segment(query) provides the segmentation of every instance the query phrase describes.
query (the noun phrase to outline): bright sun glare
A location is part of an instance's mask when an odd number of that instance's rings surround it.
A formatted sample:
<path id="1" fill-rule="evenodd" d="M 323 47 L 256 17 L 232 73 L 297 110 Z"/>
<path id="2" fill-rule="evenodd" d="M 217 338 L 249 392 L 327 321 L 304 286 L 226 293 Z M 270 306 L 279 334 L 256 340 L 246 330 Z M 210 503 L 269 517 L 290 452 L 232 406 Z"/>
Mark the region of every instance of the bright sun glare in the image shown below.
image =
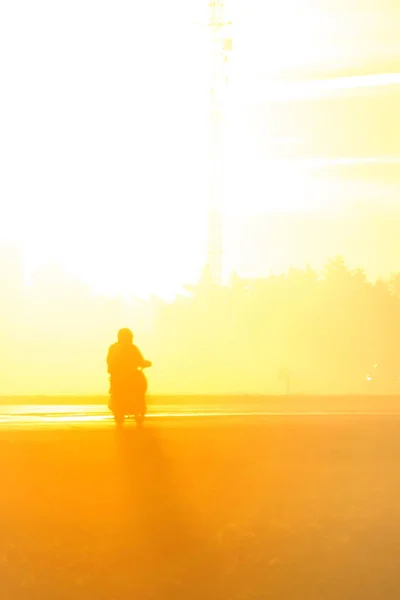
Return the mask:
<path id="1" fill-rule="evenodd" d="M 153 4 L 76 2 L 60 3 L 26 3 L 22 12 L 12 2 L 3 7 L 0 28 L 0 52 L 9 58 L 1 63 L 1 74 L 7 94 L 3 100 L 3 168 L 2 195 L 7 201 L 0 236 L 19 241 L 24 248 L 29 272 L 46 263 L 58 263 L 101 292 L 145 295 L 151 292 L 169 297 L 185 282 L 196 279 L 206 257 L 208 186 L 207 180 L 208 76 L 206 27 L 195 23 L 207 17 L 208 6 L 200 0 L 190 6 L 181 0 L 171 3 L 157 3 L 156 18 Z M 309 30 L 299 29 L 294 15 L 287 19 L 288 4 L 266 10 L 263 2 L 246 3 L 246 10 L 232 10 L 234 43 L 232 66 L 232 93 L 228 103 L 225 210 L 231 212 L 303 209 L 306 204 L 303 174 L 287 176 L 286 167 L 262 162 L 251 147 L 251 137 L 241 118 L 243 94 L 239 93 L 262 68 L 278 70 L 295 57 L 304 63 L 314 49 L 312 33 L 318 30 L 319 19 L 314 19 Z M 293 0 L 289 8 L 294 12 L 297 5 Z"/>

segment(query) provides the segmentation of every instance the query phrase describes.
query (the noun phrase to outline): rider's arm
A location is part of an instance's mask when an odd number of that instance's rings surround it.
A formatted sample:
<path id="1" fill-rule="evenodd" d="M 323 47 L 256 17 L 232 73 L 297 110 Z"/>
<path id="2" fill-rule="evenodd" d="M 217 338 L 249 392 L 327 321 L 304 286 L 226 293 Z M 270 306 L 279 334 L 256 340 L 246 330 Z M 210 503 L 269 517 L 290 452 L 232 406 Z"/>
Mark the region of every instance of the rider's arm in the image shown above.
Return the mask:
<path id="1" fill-rule="evenodd" d="M 140 350 L 136 347 L 138 359 L 138 364 L 140 368 L 146 368 L 151 366 L 152 364 L 151 362 L 145 359 L 144 358 Z"/>

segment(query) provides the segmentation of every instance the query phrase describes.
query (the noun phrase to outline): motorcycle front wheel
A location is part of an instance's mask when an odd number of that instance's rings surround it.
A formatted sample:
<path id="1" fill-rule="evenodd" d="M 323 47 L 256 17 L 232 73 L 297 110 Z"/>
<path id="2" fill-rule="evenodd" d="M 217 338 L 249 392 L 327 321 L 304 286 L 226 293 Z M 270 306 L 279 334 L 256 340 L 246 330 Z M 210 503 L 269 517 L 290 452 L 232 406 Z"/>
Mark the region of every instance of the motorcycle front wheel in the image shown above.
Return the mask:
<path id="1" fill-rule="evenodd" d="M 135 414 L 134 417 L 137 425 L 140 426 L 143 424 L 144 419 L 144 415 L 142 414 Z"/>

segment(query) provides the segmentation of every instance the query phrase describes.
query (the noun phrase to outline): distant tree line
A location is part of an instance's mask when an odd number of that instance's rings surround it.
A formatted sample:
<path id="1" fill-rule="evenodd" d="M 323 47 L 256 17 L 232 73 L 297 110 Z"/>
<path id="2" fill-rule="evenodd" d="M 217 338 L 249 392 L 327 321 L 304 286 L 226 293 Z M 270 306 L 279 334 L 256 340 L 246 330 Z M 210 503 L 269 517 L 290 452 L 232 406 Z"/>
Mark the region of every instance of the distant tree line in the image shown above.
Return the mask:
<path id="1" fill-rule="evenodd" d="M 349 268 L 341 256 L 329 260 L 320 273 L 308 266 L 303 269 L 293 268 L 283 274 L 254 279 L 233 275 L 226 286 L 213 285 L 206 269 L 197 285 L 189 286 L 172 303 L 153 297 L 147 301 L 95 296 L 86 286 L 59 273 L 46 273 L 36 279 L 31 287 L 23 290 L 19 299 L 3 293 L 0 300 L 1 362 L 0 393 L 106 393 L 105 351 L 120 326 L 130 326 L 135 332 L 138 343 L 155 364 L 149 380 L 152 392 L 181 393 L 398 393 L 400 389 L 400 273 L 389 279 L 369 282 L 363 270 Z"/>

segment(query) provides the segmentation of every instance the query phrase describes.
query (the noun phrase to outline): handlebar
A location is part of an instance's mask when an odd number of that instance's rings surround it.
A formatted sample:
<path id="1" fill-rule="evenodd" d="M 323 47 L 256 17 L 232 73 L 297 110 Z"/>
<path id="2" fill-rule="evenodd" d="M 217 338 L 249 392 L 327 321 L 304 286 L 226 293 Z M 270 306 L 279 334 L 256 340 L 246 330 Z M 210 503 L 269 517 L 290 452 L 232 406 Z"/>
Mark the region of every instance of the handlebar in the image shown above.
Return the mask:
<path id="1" fill-rule="evenodd" d="M 140 367 L 140 370 L 143 370 L 152 366 L 152 362 L 150 361 L 145 361 L 144 365 Z"/>

